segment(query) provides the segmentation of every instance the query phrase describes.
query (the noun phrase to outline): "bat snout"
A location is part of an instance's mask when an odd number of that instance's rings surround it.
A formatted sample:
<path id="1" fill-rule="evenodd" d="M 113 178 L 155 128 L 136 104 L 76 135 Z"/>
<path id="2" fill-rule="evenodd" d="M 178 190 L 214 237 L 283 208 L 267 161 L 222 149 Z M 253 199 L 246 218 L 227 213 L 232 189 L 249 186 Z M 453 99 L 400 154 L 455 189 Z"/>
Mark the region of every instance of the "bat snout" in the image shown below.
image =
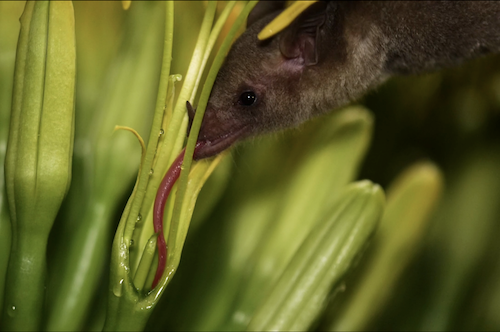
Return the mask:
<path id="1" fill-rule="evenodd" d="M 200 130 L 198 137 L 199 147 L 195 152 L 194 157 L 196 159 L 201 159 L 213 156 L 223 151 L 228 148 L 234 143 L 249 135 L 249 126 L 230 119 L 223 120 L 218 117 L 216 113 L 208 109 L 207 108 Z"/>

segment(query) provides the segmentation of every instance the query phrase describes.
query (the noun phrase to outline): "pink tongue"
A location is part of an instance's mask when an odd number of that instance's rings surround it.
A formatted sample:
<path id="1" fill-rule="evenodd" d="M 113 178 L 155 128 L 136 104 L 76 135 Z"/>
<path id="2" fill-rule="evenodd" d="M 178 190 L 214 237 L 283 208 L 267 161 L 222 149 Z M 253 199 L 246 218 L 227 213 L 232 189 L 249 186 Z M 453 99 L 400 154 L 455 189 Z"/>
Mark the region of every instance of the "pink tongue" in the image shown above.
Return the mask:
<path id="1" fill-rule="evenodd" d="M 154 204 L 153 213 L 153 220 L 154 232 L 158 234 L 157 244 L 158 250 L 158 267 L 152 284 L 152 288 L 156 287 L 164 272 L 167 261 L 167 248 L 164 236 L 163 227 L 163 218 L 166 202 L 173 186 L 179 177 L 183 160 L 184 159 L 185 149 L 183 149 L 167 171 L 158 189 Z M 201 142 L 197 142 L 195 149 L 195 153 L 204 144 Z"/>

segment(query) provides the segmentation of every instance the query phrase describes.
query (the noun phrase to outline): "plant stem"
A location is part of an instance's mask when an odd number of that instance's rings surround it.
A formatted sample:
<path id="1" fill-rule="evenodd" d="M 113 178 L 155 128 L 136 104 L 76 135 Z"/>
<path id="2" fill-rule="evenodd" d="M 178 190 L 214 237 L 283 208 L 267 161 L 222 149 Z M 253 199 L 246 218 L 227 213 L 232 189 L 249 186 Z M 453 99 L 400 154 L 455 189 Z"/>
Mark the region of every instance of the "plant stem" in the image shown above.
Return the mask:
<path id="1" fill-rule="evenodd" d="M 250 1 L 244 8 L 236 20 L 217 53 L 206 80 L 202 91 L 187 143 L 184 161 L 182 167 L 174 209 L 172 217 L 172 225 L 170 230 L 168 242 L 171 252 L 172 262 L 168 262 L 168 267 L 175 270 L 179 263 L 182 246 L 176 249 L 177 236 L 184 196 L 186 191 L 189 172 L 192 163 L 192 159 L 197 139 L 212 87 L 215 81 L 216 76 L 235 37 L 241 26 L 251 10 L 257 3 L 257 1 Z"/>

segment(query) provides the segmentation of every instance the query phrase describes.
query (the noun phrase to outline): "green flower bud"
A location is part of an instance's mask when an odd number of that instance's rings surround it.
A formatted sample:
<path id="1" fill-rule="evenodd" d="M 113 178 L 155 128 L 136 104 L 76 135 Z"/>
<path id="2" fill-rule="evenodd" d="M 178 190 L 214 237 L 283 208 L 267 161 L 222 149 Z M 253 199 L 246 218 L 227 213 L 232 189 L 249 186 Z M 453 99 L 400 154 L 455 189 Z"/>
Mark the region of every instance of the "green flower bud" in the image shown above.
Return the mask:
<path id="1" fill-rule="evenodd" d="M 438 202 L 443 188 L 443 178 L 439 169 L 433 164 L 429 162 L 422 162 L 413 165 L 399 175 L 387 191 L 387 203 L 385 211 L 370 249 L 370 254 L 361 261 L 358 271 L 362 271 L 356 282 L 351 284 L 344 295 L 344 299 L 327 330 L 349 331 L 369 329 L 369 324 L 385 306 L 405 268 L 417 252 L 430 220 L 430 216 Z"/>
<path id="2" fill-rule="evenodd" d="M 75 62 L 75 40 L 73 7 L 71 2 L 27 2 L 22 18 L 16 60 L 10 128 L 5 167 L 6 185 L 13 233 L 11 254 L 7 276 L 5 307 L 2 320 L 3 328 L 10 330 L 36 330 L 40 328 L 41 309 L 43 302 L 46 261 L 45 255 L 48 237 L 59 208 L 69 187 L 71 176 L 71 162 L 73 146 L 74 120 Z"/>
<path id="3" fill-rule="evenodd" d="M 332 289 L 340 287 L 342 279 L 364 247 L 375 229 L 384 209 L 385 201 L 384 193 L 380 187 L 366 180 L 349 185 L 339 200 L 316 227 L 311 230 L 271 291 L 266 299 L 258 309 L 247 327 L 247 331 L 258 331 L 279 330 L 298 331 L 307 330 L 320 315 L 324 309 Z"/>
<path id="4" fill-rule="evenodd" d="M 14 69 L 15 53 L 19 29 L 19 18 L 25 4 L 21 2 L 0 2 L 0 104 L 0 312 L 3 305 L 5 279 L 10 252 L 11 242 L 11 226 L 7 200 L 5 189 L 4 166 L 7 143 L 10 114 Z"/>

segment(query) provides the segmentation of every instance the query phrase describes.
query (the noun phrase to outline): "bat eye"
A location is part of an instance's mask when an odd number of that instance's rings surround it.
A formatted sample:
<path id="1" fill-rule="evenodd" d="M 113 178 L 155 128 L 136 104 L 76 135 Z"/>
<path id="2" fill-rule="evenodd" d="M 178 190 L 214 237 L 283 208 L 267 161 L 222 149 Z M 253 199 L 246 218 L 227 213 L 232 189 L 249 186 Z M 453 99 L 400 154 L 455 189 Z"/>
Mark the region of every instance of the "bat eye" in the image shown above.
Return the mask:
<path id="1" fill-rule="evenodd" d="M 250 106 L 252 105 L 256 102 L 257 98 L 257 97 L 253 91 L 244 91 L 240 96 L 238 101 L 240 105 L 246 106 Z"/>

